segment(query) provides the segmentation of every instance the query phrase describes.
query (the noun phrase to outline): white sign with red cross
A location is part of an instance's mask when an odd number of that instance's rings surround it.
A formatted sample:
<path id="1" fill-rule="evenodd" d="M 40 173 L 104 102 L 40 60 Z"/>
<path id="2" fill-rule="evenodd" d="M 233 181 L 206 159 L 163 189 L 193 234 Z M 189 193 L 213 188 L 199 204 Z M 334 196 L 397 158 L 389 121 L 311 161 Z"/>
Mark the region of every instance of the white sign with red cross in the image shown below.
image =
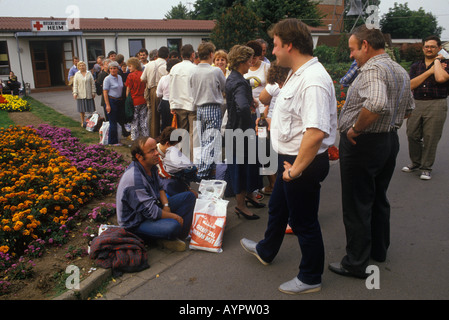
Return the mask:
<path id="1" fill-rule="evenodd" d="M 66 20 L 34 20 L 32 21 L 31 22 L 32 30 L 33 32 L 52 31 L 69 31 Z"/>

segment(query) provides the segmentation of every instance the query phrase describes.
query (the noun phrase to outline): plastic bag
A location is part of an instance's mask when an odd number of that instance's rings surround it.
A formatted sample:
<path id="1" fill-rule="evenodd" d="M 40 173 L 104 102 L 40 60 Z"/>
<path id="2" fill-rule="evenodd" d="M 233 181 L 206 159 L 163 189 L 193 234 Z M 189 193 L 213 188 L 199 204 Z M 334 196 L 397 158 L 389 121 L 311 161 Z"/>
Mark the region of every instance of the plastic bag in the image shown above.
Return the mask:
<path id="1" fill-rule="evenodd" d="M 224 230 L 226 222 L 226 217 L 228 201 L 221 199 L 202 199 L 198 198 L 195 205 L 193 218 L 190 233 L 191 238 L 189 246 L 190 249 L 202 250 L 211 252 L 220 253 L 223 251 L 222 246 Z"/>
<path id="2" fill-rule="evenodd" d="M 108 121 L 104 121 L 99 131 L 100 142 L 99 143 L 104 145 L 108 145 L 109 143 L 109 126 L 110 126 Z M 119 141 L 122 135 L 122 130 L 120 125 L 117 125 L 117 136 Z"/>
<path id="3" fill-rule="evenodd" d="M 99 114 L 95 112 L 96 113 L 93 113 L 91 117 L 87 120 L 86 129 L 87 131 L 94 132 L 96 128 L 98 128 L 99 121 L 100 119 Z"/>
<path id="4" fill-rule="evenodd" d="M 227 183 L 223 180 L 206 180 L 202 179 L 200 184 L 199 187 L 198 191 L 200 195 L 199 196 L 200 198 L 205 199 L 213 199 L 215 198 L 222 199 L 224 195 L 226 188 Z"/>
<path id="5" fill-rule="evenodd" d="M 107 145 L 108 143 L 108 137 L 109 127 L 109 123 L 110 122 L 107 121 L 103 122 L 102 126 L 99 131 L 100 140 L 100 144 Z"/>

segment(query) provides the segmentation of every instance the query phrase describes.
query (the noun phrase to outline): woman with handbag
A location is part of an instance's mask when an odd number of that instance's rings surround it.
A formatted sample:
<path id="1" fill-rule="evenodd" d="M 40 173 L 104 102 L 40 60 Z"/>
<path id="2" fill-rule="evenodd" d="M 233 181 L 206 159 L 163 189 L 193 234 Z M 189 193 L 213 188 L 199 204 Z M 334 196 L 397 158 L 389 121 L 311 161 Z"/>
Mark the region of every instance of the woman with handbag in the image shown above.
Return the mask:
<path id="1" fill-rule="evenodd" d="M 80 114 L 81 120 L 81 127 L 85 126 L 84 125 L 86 112 L 91 113 L 95 112 L 95 103 L 94 101 L 96 89 L 95 86 L 95 82 L 92 75 L 90 71 L 88 71 L 85 62 L 79 61 L 77 65 L 78 72 L 74 75 L 73 80 L 73 96 L 77 103 L 77 110 Z"/>
<path id="2" fill-rule="evenodd" d="M 146 101 L 144 97 L 145 87 L 145 83 L 140 80 L 142 73 L 142 66 L 140 61 L 137 57 L 133 57 L 127 60 L 127 65 L 129 69 L 129 73 L 126 80 L 126 95 L 129 100 L 129 95 L 131 95 L 133 106 L 134 104 L 134 112 L 133 119 L 131 123 L 131 140 L 135 141 L 134 140 L 141 136 L 149 136 L 148 117 L 148 111 Z"/>

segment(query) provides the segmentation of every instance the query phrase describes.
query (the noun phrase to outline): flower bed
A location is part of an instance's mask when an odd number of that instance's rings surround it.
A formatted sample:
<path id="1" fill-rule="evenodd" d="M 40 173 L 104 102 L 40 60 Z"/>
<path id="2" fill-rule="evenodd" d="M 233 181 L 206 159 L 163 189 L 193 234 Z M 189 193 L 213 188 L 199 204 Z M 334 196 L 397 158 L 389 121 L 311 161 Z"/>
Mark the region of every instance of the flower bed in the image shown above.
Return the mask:
<path id="1" fill-rule="evenodd" d="M 18 96 L 8 95 L 0 95 L 0 110 L 4 110 L 10 112 L 19 112 L 28 111 L 31 109 L 29 104 L 27 100 L 22 99 Z"/>
<path id="2" fill-rule="evenodd" d="M 9 280 L 29 277 L 32 273 L 32 259 L 41 256 L 45 245 L 61 245 L 66 242 L 69 230 L 73 228 L 82 206 L 92 199 L 106 195 L 114 191 L 119 178 L 125 167 L 121 156 L 103 146 L 85 146 L 72 136 L 70 130 L 43 125 L 36 129 L 29 127 L 11 127 L 7 129 L 0 129 L 0 295 L 7 290 Z"/>

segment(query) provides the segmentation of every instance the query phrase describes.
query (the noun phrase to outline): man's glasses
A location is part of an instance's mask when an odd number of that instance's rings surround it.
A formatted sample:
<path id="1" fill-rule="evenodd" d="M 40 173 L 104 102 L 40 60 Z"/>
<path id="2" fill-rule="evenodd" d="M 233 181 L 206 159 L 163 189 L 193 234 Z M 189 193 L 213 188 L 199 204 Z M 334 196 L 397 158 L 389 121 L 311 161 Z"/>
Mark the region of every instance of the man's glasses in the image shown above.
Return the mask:
<path id="1" fill-rule="evenodd" d="M 428 50 L 428 49 L 432 49 L 433 50 L 439 48 L 436 46 L 424 46 L 424 48 Z"/>

